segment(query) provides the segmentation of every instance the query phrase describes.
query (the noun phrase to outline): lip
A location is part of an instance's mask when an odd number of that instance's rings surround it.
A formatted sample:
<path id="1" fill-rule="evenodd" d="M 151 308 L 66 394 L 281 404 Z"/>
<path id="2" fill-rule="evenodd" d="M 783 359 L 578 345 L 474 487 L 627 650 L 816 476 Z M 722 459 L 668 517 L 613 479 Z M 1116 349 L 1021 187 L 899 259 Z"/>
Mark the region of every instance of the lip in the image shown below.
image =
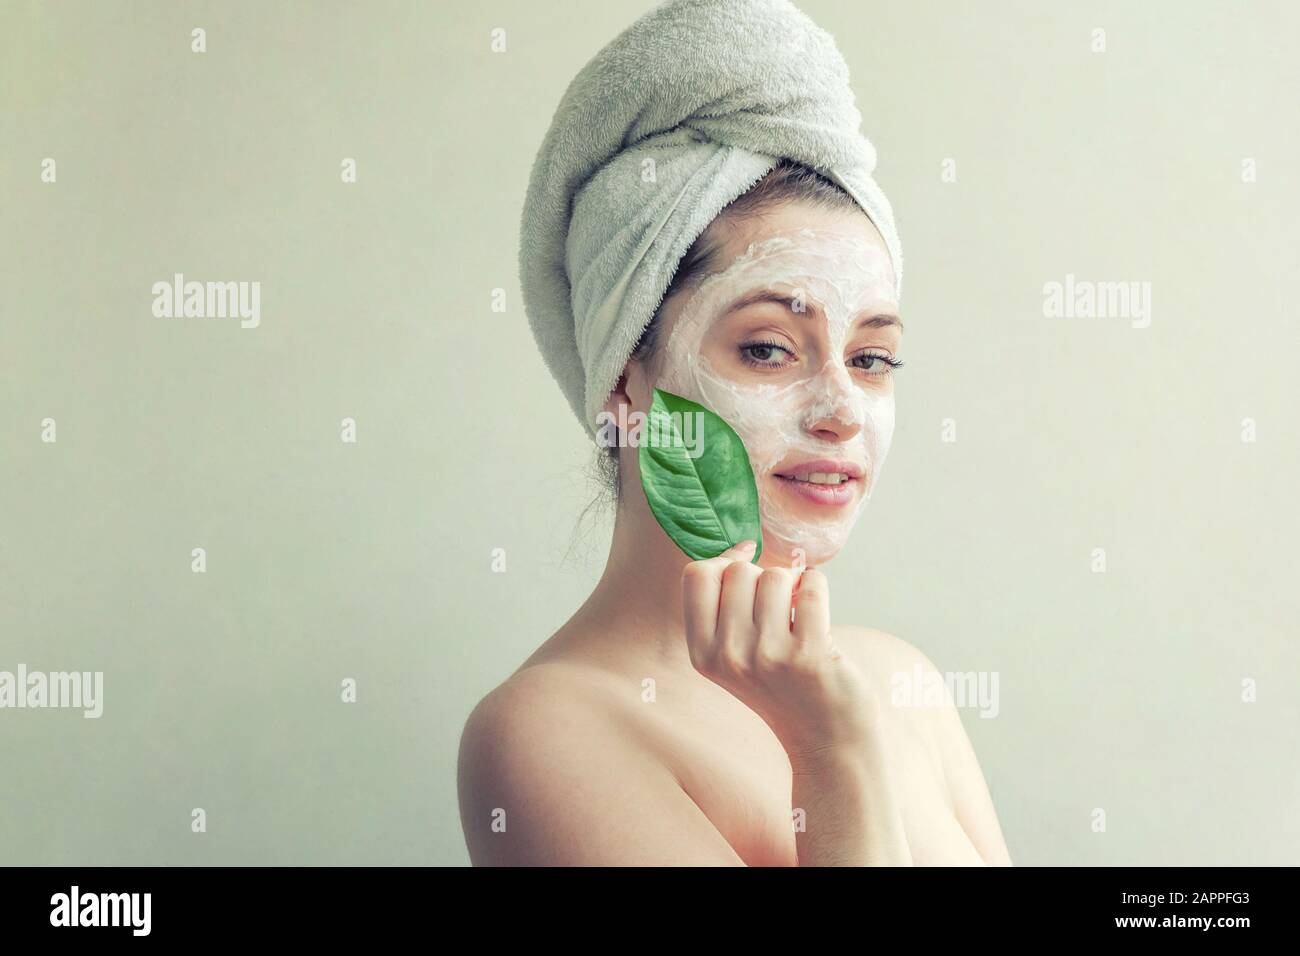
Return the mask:
<path id="1" fill-rule="evenodd" d="M 861 466 L 849 461 L 824 459 L 817 459 L 784 466 L 779 466 L 772 471 L 775 476 L 797 478 L 806 476 L 813 473 L 840 473 L 848 475 L 850 479 L 861 479 L 864 475 L 864 470 Z"/>
<path id="2" fill-rule="evenodd" d="M 845 505 L 855 500 L 862 485 L 865 472 L 861 466 L 851 462 L 820 459 L 780 467 L 771 473 L 772 479 L 791 493 L 818 505 L 836 507 Z M 824 473 L 841 473 L 848 476 L 846 480 L 836 485 L 815 484 L 797 479 L 817 472 Z"/>

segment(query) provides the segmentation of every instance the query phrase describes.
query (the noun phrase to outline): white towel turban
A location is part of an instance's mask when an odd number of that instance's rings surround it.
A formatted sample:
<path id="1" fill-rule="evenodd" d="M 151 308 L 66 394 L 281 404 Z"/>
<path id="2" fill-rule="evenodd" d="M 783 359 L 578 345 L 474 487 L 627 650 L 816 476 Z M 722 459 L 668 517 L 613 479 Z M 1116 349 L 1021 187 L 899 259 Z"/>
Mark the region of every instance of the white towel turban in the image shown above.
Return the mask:
<path id="1" fill-rule="evenodd" d="M 670 0 L 643 16 L 598 53 L 575 77 L 562 99 L 534 162 L 521 221 L 520 270 L 525 309 L 543 357 L 576 414 L 590 432 L 637 342 L 659 306 L 682 256 L 720 211 L 786 157 L 809 166 L 843 187 L 860 205 L 885 239 L 900 285 L 903 263 L 891 207 L 872 177 L 876 152 L 862 133 L 846 65 L 830 36 L 787 0 Z"/>

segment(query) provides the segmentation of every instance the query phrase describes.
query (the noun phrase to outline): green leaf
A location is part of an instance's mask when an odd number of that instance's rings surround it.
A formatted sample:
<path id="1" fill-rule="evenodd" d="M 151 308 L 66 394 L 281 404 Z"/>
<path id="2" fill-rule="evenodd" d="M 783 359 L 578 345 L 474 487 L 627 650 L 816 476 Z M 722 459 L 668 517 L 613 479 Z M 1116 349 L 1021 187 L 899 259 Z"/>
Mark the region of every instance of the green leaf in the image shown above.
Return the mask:
<path id="1" fill-rule="evenodd" d="M 694 561 L 714 557 L 742 540 L 753 540 L 758 543 L 754 561 L 762 552 L 761 527 L 757 488 L 747 452 L 739 436 L 722 418 L 695 402 L 655 388 L 649 415 L 640 435 L 639 460 L 642 486 L 653 514 L 670 538 Z"/>

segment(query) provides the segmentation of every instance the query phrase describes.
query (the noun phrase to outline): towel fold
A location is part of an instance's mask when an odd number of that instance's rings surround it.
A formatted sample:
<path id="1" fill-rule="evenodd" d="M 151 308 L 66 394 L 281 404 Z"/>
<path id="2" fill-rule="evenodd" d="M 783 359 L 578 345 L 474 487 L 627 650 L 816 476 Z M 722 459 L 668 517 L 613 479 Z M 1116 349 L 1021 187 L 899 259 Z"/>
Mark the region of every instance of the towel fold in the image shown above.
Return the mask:
<path id="1" fill-rule="evenodd" d="M 846 65 L 832 37 L 786 0 L 670 0 L 643 16 L 599 52 L 575 77 L 562 99 L 534 162 L 522 216 L 519 261 L 525 309 L 542 355 L 577 416 L 590 431 L 640 337 L 661 302 L 681 257 L 720 211 L 785 158 L 805 164 L 842 186 L 861 206 L 885 239 L 900 286 L 903 263 L 891 207 L 872 177 L 877 153 L 862 134 Z"/>

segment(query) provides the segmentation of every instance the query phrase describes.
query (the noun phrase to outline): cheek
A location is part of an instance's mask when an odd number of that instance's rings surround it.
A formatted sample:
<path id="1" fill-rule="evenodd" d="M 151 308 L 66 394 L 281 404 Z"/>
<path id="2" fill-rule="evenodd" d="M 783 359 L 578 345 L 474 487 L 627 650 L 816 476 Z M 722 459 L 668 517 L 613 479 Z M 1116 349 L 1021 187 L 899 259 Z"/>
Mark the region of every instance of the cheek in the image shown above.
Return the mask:
<path id="1" fill-rule="evenodd" d="M 799 440 L 802 421 L 799 386 L 743 385 L 719 375 L 706 359 L 694 355 L 681 356 L 666 368 L 659 386 L 706 407 L 731 427 L 744 443 L 756 476 L 771 470 L 787 456 L 789 448 Z"/>
<path id="2" fill-rule="evenodd" d="M 748 451 L 756 476 L 771 470 L 788 454 L 788 449 L 797 442 L 803 420 L 797 386 L 742 385 L 719 376 L 703 360 L 699 360 L 690 381 L 682 384 L 695 393 L 691 398 L 713 411 L 736 431 Z"/>
<path id="3" fill-rule="evenodd" d="M 867 402 L 865 410 L 866 432 L 873 468 L 878 469 L 889 450 L 895 427 L 895 401 L 892 392 L 885 396 L 871 396 Z"/>

